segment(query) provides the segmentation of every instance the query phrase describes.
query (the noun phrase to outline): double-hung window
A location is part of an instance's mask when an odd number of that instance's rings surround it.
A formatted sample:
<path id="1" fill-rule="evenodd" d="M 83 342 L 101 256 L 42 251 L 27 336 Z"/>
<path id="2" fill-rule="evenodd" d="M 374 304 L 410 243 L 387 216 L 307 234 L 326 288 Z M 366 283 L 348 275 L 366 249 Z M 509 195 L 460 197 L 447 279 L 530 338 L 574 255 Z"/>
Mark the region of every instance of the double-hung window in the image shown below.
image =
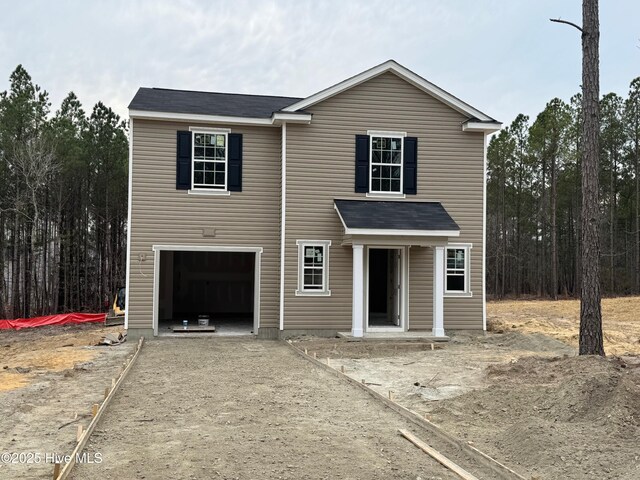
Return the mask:
<path id="1" fill-rule="evenodd" d="M 298 262 L 299 266 L 298 279 L 298 288 L 295 295 L 330 295 L 329 284 L 328 264 L 329 260 L 329 248 L 332 241 L 321 241 L 303 240 L 297 241 L 298 249 Z"/>
<path id="2" fill-rule="evenodd" d="M 446 248 L 445 263 L 445 293 L 456 295 L 470 295 L 469 266 L 469 259 L 470 245 L 452 246 Z"/>
<path id="3" fill-rule="evenodd" d="M 401 194 L 403 190 L 403 137 L 390 134 L 386 135 L 380 134 L 371 134 L 370 139 L 370 185 L 369 192 L 374 193 L 390 193 Z"/>
<path id="4" fill-rule="evenodd" d="M 227 190 L 227 176 L 228 170 L 227 166 L 228 156 L 227 141 L 229 136 L 226 132 L 192 131 L 192 189 Z"/>

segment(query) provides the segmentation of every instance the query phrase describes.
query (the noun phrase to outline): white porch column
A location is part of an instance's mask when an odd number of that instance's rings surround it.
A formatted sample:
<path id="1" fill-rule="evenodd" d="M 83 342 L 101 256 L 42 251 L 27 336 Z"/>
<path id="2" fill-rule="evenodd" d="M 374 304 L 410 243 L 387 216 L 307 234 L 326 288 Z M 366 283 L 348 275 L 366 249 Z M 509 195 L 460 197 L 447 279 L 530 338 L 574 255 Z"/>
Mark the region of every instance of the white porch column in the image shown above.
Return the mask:
<path id="1" fill-rule="evenodd" d="M 364 323 L 364 245 L 353 245 L 353 267 L 352 320 L 352 331 L 351 333 L 353 337 L 363 337 Z"/>
<path id="2" fill-rule="evenodd" d="M 435 336 L 445 336 L 445 332 L 443 326 L 444 308 L 443 304 L 444 296 L 444 252 L 445 248 L 441 246 L 434 247 L 433 262 L 433 270 L 434 274 L 433 283 L 433 325 L 432 334 Z"/>

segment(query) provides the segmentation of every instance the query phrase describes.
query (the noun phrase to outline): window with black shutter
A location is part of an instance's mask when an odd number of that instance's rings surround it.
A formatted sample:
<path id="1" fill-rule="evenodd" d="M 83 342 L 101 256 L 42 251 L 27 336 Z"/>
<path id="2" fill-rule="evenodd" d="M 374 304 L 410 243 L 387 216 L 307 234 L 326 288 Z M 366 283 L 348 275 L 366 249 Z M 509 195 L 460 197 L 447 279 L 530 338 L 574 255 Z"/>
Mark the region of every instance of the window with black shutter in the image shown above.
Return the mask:
<path id="1" fill-rule="evenodd" d="M 221 191 L 242 191 L 242 135 L 229 133 L 228 131 L 202 130 L 193 129 L 189 131 L 177 131 L 177 157 L 176 188 L 194 191 L 210 192 Z"/>
<path id="2" fill-rule="evenodd" d="M 415 195 L 417 191 L 417 137 L 405 137 L 404 134 L 379 132 L 371 132 L 371 135 L 356 135 L 355 193 L 388 194 L 408 194 Z"/>

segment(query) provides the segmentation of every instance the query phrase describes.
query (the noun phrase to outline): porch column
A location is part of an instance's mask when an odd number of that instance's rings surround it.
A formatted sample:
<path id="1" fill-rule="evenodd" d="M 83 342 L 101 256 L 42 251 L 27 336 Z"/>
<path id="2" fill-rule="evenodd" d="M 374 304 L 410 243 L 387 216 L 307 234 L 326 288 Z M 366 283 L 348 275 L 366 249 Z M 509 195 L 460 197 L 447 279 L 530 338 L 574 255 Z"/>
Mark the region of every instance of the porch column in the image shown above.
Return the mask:
<path id="1" fill-rule="evenodd" d="M 444 310 L 443 306 L 444 294 L 444 253 L 445 247 L 441 246 L 434 247 L 433 260 L 433 270 L 434 274 L 433 281 L 433 322 L 432 335 L 440 337 L 445 335 L 443 324 Z"/>
<path id="2" fill-rule="evenodd" d="M 363 337 L 364 315 L 364 266 L 363 257 L 364 245 L 353 245 L 353 272 L 352 277 L 353 281 L 352 298 L 352 331 L 351 333 L 353 337 Z"/>

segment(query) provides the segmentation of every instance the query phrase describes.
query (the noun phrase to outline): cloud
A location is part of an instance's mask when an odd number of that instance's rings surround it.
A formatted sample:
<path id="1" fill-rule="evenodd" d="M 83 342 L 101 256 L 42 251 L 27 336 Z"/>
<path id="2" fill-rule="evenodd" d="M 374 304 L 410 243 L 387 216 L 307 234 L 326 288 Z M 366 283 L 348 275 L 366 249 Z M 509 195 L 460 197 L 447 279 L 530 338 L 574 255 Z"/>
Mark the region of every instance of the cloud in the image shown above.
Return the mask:
<path id="1" fill-rule="evenodd" d="M 538 2 L 470 1 L 360 0 L 319 2 L 307 0 L 257 1 L 143 0 L 96 2 L 21 2 L 4 11 L 0 24 L 0 90 L 6 88 L 8 76 L 18 63 L 23 63 L 36 81 L 50 92 L 54 111 L 68 92 L 74 90 L 88 112 L 99 99 L 125 117 L 127 104 L 139 86 L 299 96 L 309 95 L 391 58 L 497 118 L 509 122 L 520 110 L 533 116 L 553 96 L 565 96 L 575 92 L 580 79 L 579 38 L 575 33 L 547 21 L 550 16 L 580 19 L 579 5 L 544 0 Z M 617 42 L 640 37 L 632 19 L 638 17 L 639 3 L 630 0 L 602 4 L 603 90 L 627 85 L 633 76 L 640 49 L 622 48 Z"/>

